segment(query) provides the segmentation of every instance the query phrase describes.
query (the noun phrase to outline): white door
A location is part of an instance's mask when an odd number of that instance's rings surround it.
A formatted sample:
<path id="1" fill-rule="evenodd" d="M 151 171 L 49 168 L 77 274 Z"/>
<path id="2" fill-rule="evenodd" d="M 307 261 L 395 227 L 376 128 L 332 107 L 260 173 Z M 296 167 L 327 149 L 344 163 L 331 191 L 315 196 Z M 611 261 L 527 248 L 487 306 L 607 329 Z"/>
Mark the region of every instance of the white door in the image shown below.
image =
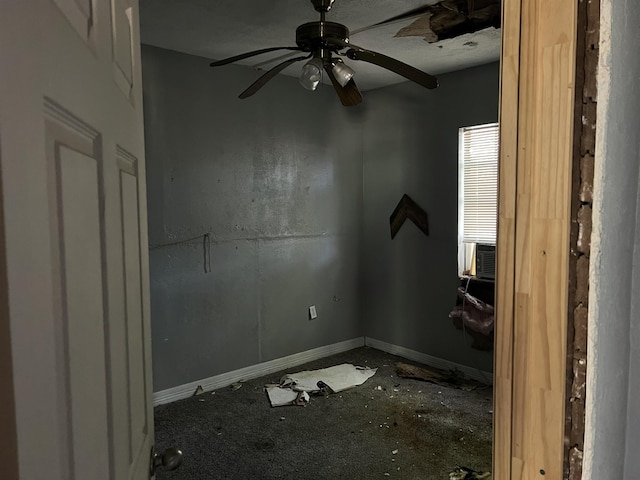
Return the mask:
<path id="1" fill-rule="evenodd" d="M 7 270 L 20 477 L 26 480 L 116 480 L 149 478 L 149 457 L 154 432 L 152 423 L 147 228 L 141 80 L 137 0 L 0 0 L 0 160 L 6 240 Z"/>

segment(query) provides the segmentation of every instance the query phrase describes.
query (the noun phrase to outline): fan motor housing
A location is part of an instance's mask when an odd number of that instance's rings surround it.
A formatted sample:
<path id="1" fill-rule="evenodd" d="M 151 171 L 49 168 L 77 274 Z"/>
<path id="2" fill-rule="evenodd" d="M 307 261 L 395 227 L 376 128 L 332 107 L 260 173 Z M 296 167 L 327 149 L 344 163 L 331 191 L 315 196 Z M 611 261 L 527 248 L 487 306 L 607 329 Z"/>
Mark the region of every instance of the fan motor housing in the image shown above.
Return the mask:
<path id="1" fill-rule="evenodd" d="M 296 30 L 296 42 L 299 47 L 306 51 L 313 51 L 319 48 L 329 48 L 335 50 L 343 48 L 349 43 L 349 31 L 347 27 L 339 23 L 322 21 L 310 22 L 299 26 Z"/>

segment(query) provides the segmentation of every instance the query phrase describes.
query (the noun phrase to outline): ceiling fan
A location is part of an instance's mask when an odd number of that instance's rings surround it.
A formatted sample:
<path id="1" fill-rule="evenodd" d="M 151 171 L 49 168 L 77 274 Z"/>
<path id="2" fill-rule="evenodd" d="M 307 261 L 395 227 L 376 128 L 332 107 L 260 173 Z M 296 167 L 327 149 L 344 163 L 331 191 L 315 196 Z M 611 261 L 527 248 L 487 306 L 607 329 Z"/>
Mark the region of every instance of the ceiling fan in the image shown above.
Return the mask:
<path id="1" fill-rule="evenodd" d="M 280 72 L 294 63 L 309 59 L 303 67 L 300 82 L 302 86 L 310 90 L 316 90 L 324 70 L 344 106 L 355 106 L 362 102 L 362 95 L 353 78 L 355 71 L 339 57 L 346 57 L 351 60 L 362 61 L 377 65 L 404 77 L 426 88 L 432 89 L 438 87 L 438 82 L 435 77 L 400 61 L 382 54 L 353 45 L 349 40 L 349 31 L 347 27 L 338 23 L 325 21 L 325 15 L 331 8 L 335 0 L 310 0 L 314 7 L 320 14 L 320 21 L 305 23 L 296 28 L 296 47 L 273 47 L 256 50 L 210 63 L 210 67 L 217 67 L 258 55 L 279 50 L 301 51 L 307 54 L 285 60 L 269 70 L 238 96 L 241 100 L 253 95 Z"/>

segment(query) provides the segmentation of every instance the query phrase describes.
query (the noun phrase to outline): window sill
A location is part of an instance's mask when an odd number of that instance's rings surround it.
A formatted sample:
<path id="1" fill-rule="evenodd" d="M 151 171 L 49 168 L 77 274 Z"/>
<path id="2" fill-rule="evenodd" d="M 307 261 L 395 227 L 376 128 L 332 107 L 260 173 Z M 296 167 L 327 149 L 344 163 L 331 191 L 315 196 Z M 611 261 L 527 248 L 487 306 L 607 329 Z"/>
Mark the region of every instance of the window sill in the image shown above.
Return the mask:
<path id="1" fill-rule="evenodd" d="M 462 281 L 467 282 L 465 281 L 479 282 L 486 283 L 495 284 L 495 279 L 481 278 L 475 276 L 469 275 L 462 275 L 458 278 Z"/>

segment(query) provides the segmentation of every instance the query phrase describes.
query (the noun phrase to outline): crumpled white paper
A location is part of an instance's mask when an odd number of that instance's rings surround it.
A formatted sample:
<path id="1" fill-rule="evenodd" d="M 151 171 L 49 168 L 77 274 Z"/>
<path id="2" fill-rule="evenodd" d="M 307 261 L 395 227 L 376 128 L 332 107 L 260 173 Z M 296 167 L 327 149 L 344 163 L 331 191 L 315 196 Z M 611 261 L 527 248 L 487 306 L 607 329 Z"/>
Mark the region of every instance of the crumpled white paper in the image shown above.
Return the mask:
<path id="1" fill-rule="evenodd" d="M 356 366 L 346 363 L 337 366 L 311 371 L 304 371 L 283 376 L 279 385 L 267 385 L 266 390 L 272 406 L 297 405 L 305 405 L 309 400 L 308 393 L 337 393 L 362 384 L 377 373 L 377 369 Z M 299 397 L 301 393 L 307 397 Z"/>

